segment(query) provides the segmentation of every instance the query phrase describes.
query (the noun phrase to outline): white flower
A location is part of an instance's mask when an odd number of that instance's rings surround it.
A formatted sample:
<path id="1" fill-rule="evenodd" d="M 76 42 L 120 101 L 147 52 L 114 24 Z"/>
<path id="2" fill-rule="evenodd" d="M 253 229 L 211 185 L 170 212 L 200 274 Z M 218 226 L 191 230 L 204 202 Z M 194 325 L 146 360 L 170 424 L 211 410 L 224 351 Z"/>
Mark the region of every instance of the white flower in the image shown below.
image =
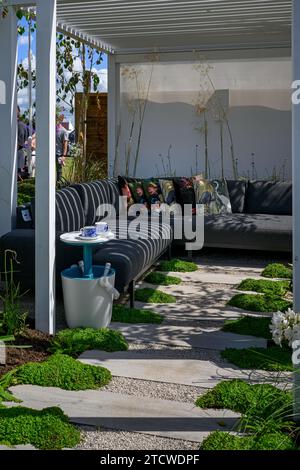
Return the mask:
<path id="1" fill-rule="evenodd" d="M 288 341 L 289 346 L 292 346 L 293 341 L 300 338 L 300 314 L 295 314 L 293 310 L 289 309 L 284 313 L 280 312 L 274 313 L 271 321 L 270 330 L 272 334 L 273 339 L 276 344 L 281 345 L 282 341 Z"/>

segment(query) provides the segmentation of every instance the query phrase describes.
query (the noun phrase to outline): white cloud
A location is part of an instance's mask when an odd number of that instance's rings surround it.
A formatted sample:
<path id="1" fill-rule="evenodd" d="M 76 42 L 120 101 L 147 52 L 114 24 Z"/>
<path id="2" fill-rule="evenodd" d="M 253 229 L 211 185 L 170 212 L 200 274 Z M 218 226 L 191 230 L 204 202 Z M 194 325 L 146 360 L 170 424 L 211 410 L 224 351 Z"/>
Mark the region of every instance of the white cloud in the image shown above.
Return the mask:
<path id="1" fill-rule="evenodd" d="M 108 82 L 107 69 L 102 69 L 98 70 L 94 68 L 93 71 L 94 74 L 95 72 L 98 76 L 100 80 L 99 89 L 100 92 L 107 92 Z"/>
<path id="2" fill-rule="evenodd" d="M 28 35 L 24 35 L 20 36 L 18 41 L 20 46 L 23 46 L 28 45 L 29 39 Z"/>
<path id="3" fill-rule="evenodd" d="M 31 57 L 32 69 L 35 70 L 36 68 L 36 57 L 31 50 Z M 28 57 L 26 57 L 22 60 L 22 64 L 25 70 L 26 69 L 27 71 L 28 67 Z"/>

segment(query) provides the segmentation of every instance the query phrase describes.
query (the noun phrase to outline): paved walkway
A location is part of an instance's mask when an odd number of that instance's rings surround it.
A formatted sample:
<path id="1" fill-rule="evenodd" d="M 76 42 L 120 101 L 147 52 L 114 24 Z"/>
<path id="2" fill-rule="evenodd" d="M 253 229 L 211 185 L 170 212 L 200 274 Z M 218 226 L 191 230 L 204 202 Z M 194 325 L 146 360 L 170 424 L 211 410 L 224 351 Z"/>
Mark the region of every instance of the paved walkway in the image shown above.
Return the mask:
<path id="1" fill-rule="evenodd" d="M 169 273 L 182 278 L 182 285 L 164 287 L 152 286 L 174 295 L 177 300 L 177 304 L 147 304 L 137 303 L 138 307 L 153 310 L 163 315 L 164 321 L 159 325 L 137 325 L 113 323 L 112 327 L 122 332 L 130 343 L 129 352 L 108 353 L 97 351 L 87 351 L 79 358 L 83 362 L 106 367 L 112 372 L 113 378 L 112 382 L 102 390 L 96 391 L 69 392 L 58 389 L 27 386 L 12 387 L 13 394 L 23 400 L 25 406 L 39 409 L 48 406 L 59 405 L 75 423 L 125 431 L 130 436 L 133 431 L 137 433 L 135 438 L 137 448 L 142 437 L 149 435 L 178 440 L 182 449 L 185 442 L 200 443 L 212 430 L 231 430 L 239 416 L 227 410 L 201 410 L 193 405 L 197 396 L 224 379 L 241 378 L 248 380 L 266 381 L 266 372 L 242 371 L 221 359 L 219 352 L 227 347 L 243 348 L 250 347 L 266 347 L 266 340 L 249 336 L 243 336 L 222 332 L 221 328 L 225 320 L 237 318 L 246 313 L 225 304 L 237 291 L 237 285 L 247 277 L 258 278 L 263 264 L 253 267 L 248 259 L 244 266 L 241 260 L 236 266 L 208 262 L 204 265 L 200 257 L 198 261 L 199 268 L 197 272 L 189 273 Z M 169 388 L 174 399 L 165 399 L 171 395 L 165 390 Z M 105 443 L 101 438 L 101 448 L 105 449 Z M 141 284 L 144 288 L 150 284 Z"/>

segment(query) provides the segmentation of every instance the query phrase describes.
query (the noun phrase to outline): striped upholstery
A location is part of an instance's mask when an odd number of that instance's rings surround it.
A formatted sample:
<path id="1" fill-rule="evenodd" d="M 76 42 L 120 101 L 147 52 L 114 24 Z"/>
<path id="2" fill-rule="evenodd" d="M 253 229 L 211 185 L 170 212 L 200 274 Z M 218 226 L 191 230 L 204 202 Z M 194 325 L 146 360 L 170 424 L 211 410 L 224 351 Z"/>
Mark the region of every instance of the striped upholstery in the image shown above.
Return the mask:
<path id="1" fill-rule="evenodd" d="M 71 231 L 80 230 L 85 224 L 85 216 L 84 211 L 81 200 L 77 191 L 73 187 L 69 187 L 60 190 L 56 192 L 56 231 L 61 232 L 67 232 Z"/>
<path id="2" fill-rule="evenodd" d="M 85 219 L 87 225 L 92 225 L 96 222 L 102 219 L 105 215 L 101 216 L 97 215 L 97 211 L 100 205 L 104 205 L 104 204 L 116 206 L 117 202 L 116 198 L 115 183 L 110 180 L 98 180 L 91 182 L 74 185 L 74 187 L 78 192 L 80 196 L 84 209 Z M 111 217 L 113 214 L 108 210 L 107 216 Z"/>

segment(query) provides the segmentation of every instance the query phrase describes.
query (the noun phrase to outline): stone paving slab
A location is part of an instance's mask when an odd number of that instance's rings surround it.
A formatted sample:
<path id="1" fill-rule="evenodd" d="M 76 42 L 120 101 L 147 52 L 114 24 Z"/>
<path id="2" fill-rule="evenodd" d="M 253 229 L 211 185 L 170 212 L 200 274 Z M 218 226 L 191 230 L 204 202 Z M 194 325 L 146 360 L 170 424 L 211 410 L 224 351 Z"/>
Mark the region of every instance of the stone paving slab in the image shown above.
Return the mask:
<path id="1" fill-rule="evenodd" d="M 30 444 L 26 444 L 28 445 L 20 445 L 12 446 L 0 445 L 0 451 L 3 450 L 22 450 L 38 450 L 35 447 Z"/>
<path id="2" fill-rule="evenodd" d="M 120 331 L 129 342 L 163 343 L 173 346 L 188 347 L 192 347 L 205 349 L 222 350 L 228 347 L 240 349 L 252 347 L 266 347 L 268 342 L 264 339 L 247 336 L 243 336 L 214 329 L 206 330 L 199 327 L 164 324 L 159 325 L 149 324 L 132 324 L 112 323 L 111 328 Z"/>
<path id="3" fill-rule="evenodd" d="M 238 378 L 248 380 L 250 374 L 237 368 L 228 368 L 224 365 L 218 365 L 211 361 L 194 359 L 159 359 L 156 354 L 152 356 L 148 354 L 133 351 L 129 351 L 109 353 L 97 350 L 85 351 L 78 359 L 84 363 L 108 368 L 114 376 L 161 382 L 194 386 L 205 388 L 212 388 L 221 380 Z"/>
<path id="4" fill-rule="evenodd" d="M 173 401 L 149 398 L 145 399 L 132 396 L 94 390 L 90 391 L 66 391 L 58 388 L 21 385 L 10 389 L 15 396 L 23 401 L 23 405 L 35 409 L 40 409 L 51 406 L 59 406 L 72 421 L 78 424 L 91 425 L 106 428 L 137 432 L 197 442 L 201 442 L 209 433 L 215 430 L 232 430 L 239 416 L 238 414 L 228 410 L 202 410 L 191 404 Z"/>
<path id="5" fill-rule="evenodd" d="M 234 320 L 239 318 L 244 315 L 251 315 L 251 311 L 247 313 L 233 307 L 228 306 L 208 305 L 200 300 L 197 304 L 184 301 L 179 301 L 175 304 L 148 304 L 136 301 L 134 307 L 146 310 L 151 310 L 164 316 L 166 321 L 170 322 L 174 321 L 179 322 L 197 321 L 212 322 L 219 322 L 223 320 Z M 262 316 L 256 314 L 253 316 Z"/>
<path id="6" fill-rule="evenodd" d="M 254 272 L 244 273 L 224 272 L 200 269 L 198 271 L 192 272 L 183 273 L 179 272 L 168 272 L 168 275 L 178 277 L 184 282 L 195 283 L 223 284 L 233 285 L 237 285 L 247 277 L 255 279 L 263 279 L 259 274 Z"/>
<path id="7" fill-rule="evenodd" d="M 151 288 L 156 290 L 160 290 L 164 292 L 175 296 L 177 301 L 183 301 L 189 303 L 193 302 L 194 303 L 204 302 L 207 304 L 218 304 L 222 305 L 232 298 L 236 293 L 241 292 L 230 287 L 222 288 L 217 288 L 208 286 L 204 284 L 186 284 L 169 286 L 157 285 L 150 284 L 145 282 L 142 282 L 137 285 L 137 289 L 142 288 Z"/>

